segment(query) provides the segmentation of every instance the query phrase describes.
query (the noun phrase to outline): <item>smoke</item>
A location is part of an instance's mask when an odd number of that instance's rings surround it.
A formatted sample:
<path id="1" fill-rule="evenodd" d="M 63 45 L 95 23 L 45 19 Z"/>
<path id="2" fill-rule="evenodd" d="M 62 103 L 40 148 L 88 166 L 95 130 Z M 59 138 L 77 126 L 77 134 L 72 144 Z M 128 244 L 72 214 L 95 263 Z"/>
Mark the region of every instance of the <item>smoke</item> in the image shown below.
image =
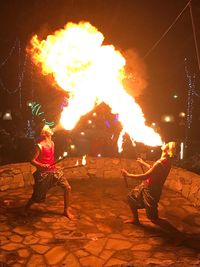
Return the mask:
<path id="1" fill-rule="evenodd" d="M 143 91 L 147 86 L 147 78 L 146 67 L 144 63 L 137 53 L 134 50 L 130 49 L 128 50 L 127 50 L 122 53 L 126 60 L 126 67 L 125 65 L 126 76 L 123 82 L 124 86 L 130 95 L 131 95 L 135 98 L 140 96 L 143 92 Z"/>

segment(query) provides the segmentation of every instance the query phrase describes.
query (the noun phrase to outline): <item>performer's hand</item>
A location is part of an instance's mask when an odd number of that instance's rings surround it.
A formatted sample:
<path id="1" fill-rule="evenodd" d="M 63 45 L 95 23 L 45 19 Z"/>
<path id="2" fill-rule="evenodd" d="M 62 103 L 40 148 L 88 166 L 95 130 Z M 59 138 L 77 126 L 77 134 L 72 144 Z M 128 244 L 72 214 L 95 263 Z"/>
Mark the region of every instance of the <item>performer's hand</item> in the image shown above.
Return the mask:
<path id="1" fill-rule="evenodd" d="M 50 164 L 41 164 L 40 167 L 42 169 L 48 169 L 50 166 Z"/>
<path id="2" fill-rule="evenodd" d="M 124 169 L 122 169 L 121 172 L 124 177 L 128 177 L 129 173 Z"/>
<path id="3" fill-rule="evenodd" d="M 56 165 L 56 169 L 63 170 L 64 170 L 64 167 L 62 167 L 58 165 Z"/>
<path id="4" fill-rule="evenodd" d="M 141 158 L 137 158 L 137 162 L 141 163 L 139 164 L 144 164 L 145 163 L 143 159 Z"/>

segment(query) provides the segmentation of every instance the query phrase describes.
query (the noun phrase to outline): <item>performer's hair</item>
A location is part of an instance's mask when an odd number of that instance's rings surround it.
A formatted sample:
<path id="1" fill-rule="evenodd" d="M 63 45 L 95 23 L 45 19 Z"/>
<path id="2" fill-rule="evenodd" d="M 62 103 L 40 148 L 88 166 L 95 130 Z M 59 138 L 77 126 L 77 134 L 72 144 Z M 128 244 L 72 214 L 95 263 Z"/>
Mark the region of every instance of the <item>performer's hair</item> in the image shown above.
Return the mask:
<path id="1" fill-rule="evenodd" d="M 168 154 L 170 157 L 174 157 L 176 153 L 176 143 L 174 141 L 170 141 L 172 142 L 169 142 L 166 144 L 168 148 Z"/>
<path id="2" fill-rule="evenodd" d="M 42 129 L 44 128 L 45 124 L 44 122 L 39 122 L 41 123 L 38 123 L 35 129 L 35 133 L 36 137 L 42 136 L 41 135 Z"/>

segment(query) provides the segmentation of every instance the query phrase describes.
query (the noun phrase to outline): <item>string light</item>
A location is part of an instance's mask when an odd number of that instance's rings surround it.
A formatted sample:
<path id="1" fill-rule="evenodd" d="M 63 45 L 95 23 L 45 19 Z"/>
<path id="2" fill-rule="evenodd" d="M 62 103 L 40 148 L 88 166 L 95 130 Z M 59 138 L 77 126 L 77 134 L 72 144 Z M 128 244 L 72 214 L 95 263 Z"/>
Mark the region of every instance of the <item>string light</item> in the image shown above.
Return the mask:
<path id="1" fill-rule="evenodd" d="M 4 59 L 0 65 L 0 68 L 2 68 L 7 62 L 12 55 L 17 45 L 18 45 L 18 50 L 20 46 L 20 42 L 19 39 L 16 39 L 14 44 L 12 48 L 11 48 L 9 53 L 8 56 Z"/>
<path id="2" fill-rule="evenodd" d="M 10 112 L 6 112 L 3 117 L 3 120 L 12 120 L 12 117 Z"/>
<path id="3" fill-rule="evenodd" d="M 173 95 L 173 98 L 176 99 L 178 98 L 178 95 L 174 94 L 176 95 Z"/>
<path id="4" fill-rule="evenodd" d="M 187 58 L 184 59 L 185 65 L 185 70 L 186 76 L 188 80 L 188 93 L 187 106 L 187 110 L 186 119 L 187 125 L 185 139 L 185 149 L 187 150 L 190 139 L 190 129 L 192 124 L 193 114 L 193 110 L 194 98 L 195 96 L 199 97 L 199 94 L 195 91 L 196 77 L 194 73 L 193 76 L 189 73 L 187 61 Z"/>
<path id="5" fill-rule="evenodd" d="M 0 76 L 0 84 L 4 91 L 5 91 L 9 94 L 15 94 L 18 90 L 20 93 L 20 108 L 21 106 L 21 92 L 22 84 L 24 77 L 25 69 L 27 62 L 27 54 L 25 54 L 24 62 L 22 65 L 22 70 L 21 67 L 21 47 L 20 40 L 18 39 L 16 39 L 15 42 L 8 55 L 0 64 L 0 69 L 4 67 L 6 63 L 8 63 L 9 60 L 11 56 L 13 56 L 14 51 L 17 50 L 19 60 L 18 65 L 18 84 L 15 89 L 11 90 L 7 88 L 6 87 Z"/>
<path id="6" fill-rule="evenodd" d="M 185 143 L 181 142 L 180 147 L 180 159 L 183 160 L 184 156 L 184 144 Z"/>
<path id="7" fill-rule="evenodd" d="M 192 78 L 190 74 L 189 73 L 187 64 L 187 60 L 185 57 L 185 69 L 186 75 L 188 79 L 188 92 L 187 109 L 187 114 L 186 118 L 187 124 L 187 128 L 189 129 L 191 128 L 192 120 L 193 101 L 194 91 L 192 80 Z M 186 136 L 186 139 L 188 139 L 188 136 Z"/>

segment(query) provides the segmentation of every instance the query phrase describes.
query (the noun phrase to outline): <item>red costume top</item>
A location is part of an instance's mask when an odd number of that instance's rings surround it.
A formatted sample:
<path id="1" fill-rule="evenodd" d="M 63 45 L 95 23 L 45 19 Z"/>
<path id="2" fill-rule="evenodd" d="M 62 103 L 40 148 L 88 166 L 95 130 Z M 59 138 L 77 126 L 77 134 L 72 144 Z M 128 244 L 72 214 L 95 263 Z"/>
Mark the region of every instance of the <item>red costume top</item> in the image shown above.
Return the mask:
<path id="1" fill-rule="evenodd" d="M 40 150 L 39 156 L 38 156 L 36 160 L 40 163 L 45 164 L 47 164 L 52 165 L 48 169 L 42 171 L 42 172 L 46 172 L 54 170 L 56 167 L 57 166 L 51 164 L 55 163 L 54 162 L 54 144 L 55 143 L 51 142 L 51 145 L 47 144 L 43 139 L 41 142 L 40 140 L 37 144 Z"/>

